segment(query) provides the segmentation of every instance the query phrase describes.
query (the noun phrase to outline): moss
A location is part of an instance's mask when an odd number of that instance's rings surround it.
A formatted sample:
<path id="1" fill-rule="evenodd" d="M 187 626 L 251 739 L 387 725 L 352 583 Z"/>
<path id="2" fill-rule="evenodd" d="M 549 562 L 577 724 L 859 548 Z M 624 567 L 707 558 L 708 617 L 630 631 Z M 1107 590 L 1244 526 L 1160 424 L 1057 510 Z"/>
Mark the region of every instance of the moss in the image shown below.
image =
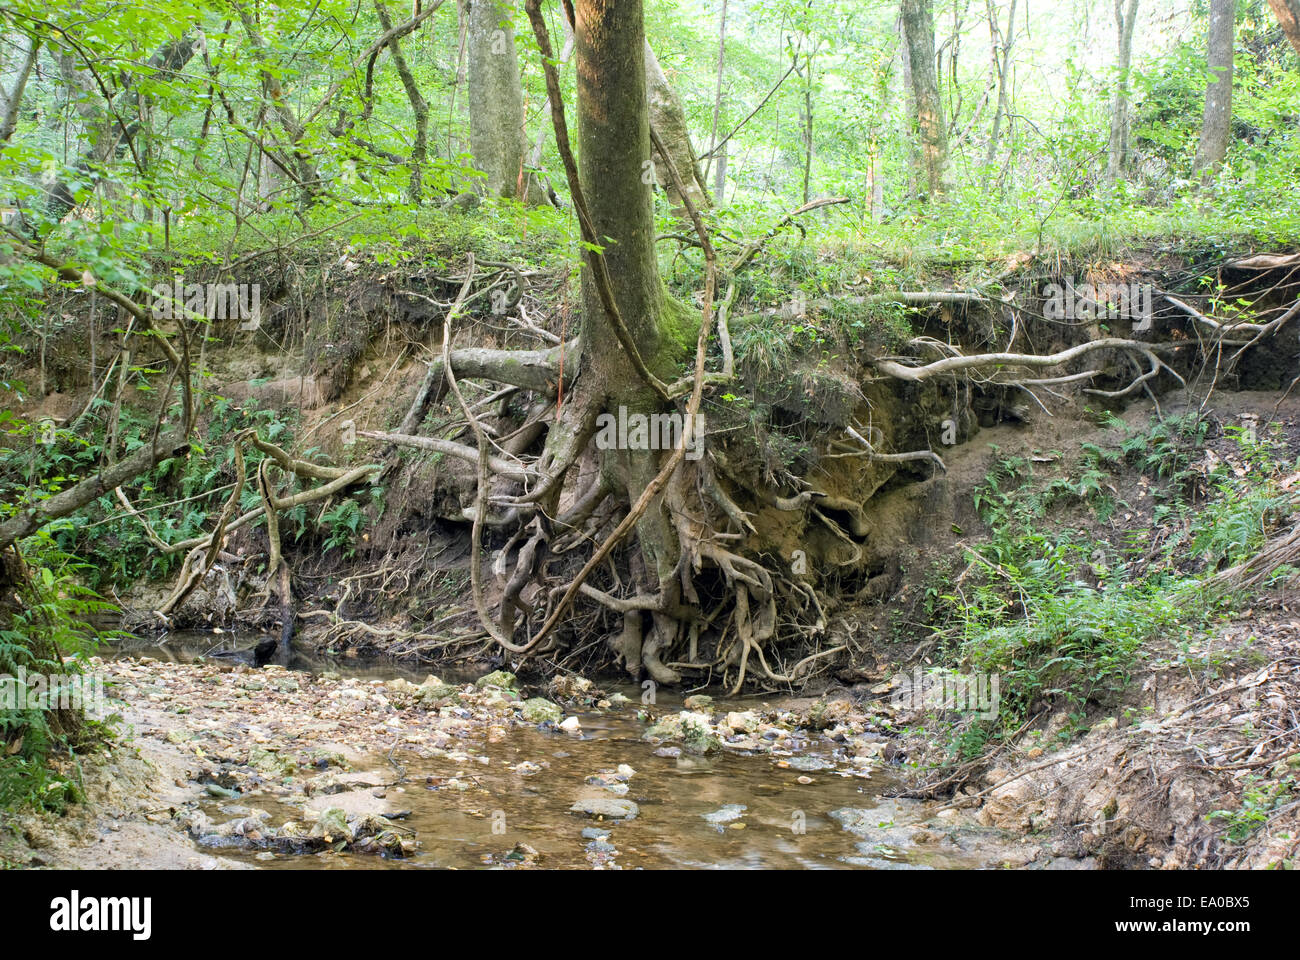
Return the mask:
<path id="1" fill-rule="evenodd" d="M 548 722 L 559 723 L 563 718 L 563 711 L 559 706 L 543 698 L 533 698 L 524 702 L 522 706 L 522 715 L 524 720 L 535 723 Z"/>
<path id="2" fill-rule="evenodd" d="M 518 692 L 518 681 L 514 674 L 503 670 L 496 670 L 478 679 L 475 684 L 479 689 L 494 687 L 514 692 Z"/>
<path id="3" fill-rule="evenodd" d="M 663 296 L 664 308 L 660 318 L 660 328 L 663 338 L 664 350 L 661 354 L 662 359 L 669 362 L 678 362 L 694 353 L 698 340 L 701 317 L 700 312 L 670 295 L 665 288 Z"/>

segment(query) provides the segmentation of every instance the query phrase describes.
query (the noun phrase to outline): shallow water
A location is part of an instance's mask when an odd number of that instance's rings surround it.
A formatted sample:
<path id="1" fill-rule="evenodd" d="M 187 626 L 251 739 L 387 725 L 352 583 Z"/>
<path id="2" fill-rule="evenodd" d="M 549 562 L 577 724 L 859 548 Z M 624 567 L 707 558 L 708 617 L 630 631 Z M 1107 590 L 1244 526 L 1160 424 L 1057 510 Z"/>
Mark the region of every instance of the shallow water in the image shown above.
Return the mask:
<path id="1" fill-rule="evenodd" d="M 144 656 L 175 663 L 192 663 L 204 658 L 230 657 L 230 662 L 252 662 L 252 647 L 260 637 L 252 639 L 228 632 L 179 631 L 165 635 L 161 640 L 130 640 L 101 647 L 96 653 L 106 658 L 130 656 Z M 429 673 L 428 669 L 382 658 L 334 657 L 318 653 L 308 653 L 295 649 L 286 665 L 289 669 L 313 673 L 333 671 L 343 676 L 383 680 L 402 678 L 418 682 Z M 460 677 L 456 671 L 439 668 L 439 673 L 458 683 Z M 485 671 L 465 670 L 464 677 L 470 680 Z"/>
<path id="2" fill-rule="evenodd" d="M 395 825 L 415 831 L 419 852 L 405 860 L 346 853 L 283 855 L 238 848 L 204 850 L 266 868 L 383 869 L 522 867 L 509 853 L 519 843 L 536 850 L 541 867 L 715 868 L 978 867 L 989 861 L 990 845 L 1006 845 L 981 829 L 931 817 L 939 805 L 879 796 L 899 782 L 893 767 L 874 767 L 870 779 L 841 775 L 840 769 L 803 770 L 776 766 L 779 761 L 812 767 L 819 758 L 834 763 L 833 744 L 813 740 L 797 756 L 737 755 L 663 757 L 642 736 L 645 725 L 629 710 L 580 714 L 582 737 L 521 726 L 459 742 L 459 757 L 422 758 L 411 752 L 372 756 L 352 768 L 381 774 L 389 813 L 410 812 Z M 615 771 L 621 763 L 635 768 L 623 797 L 638 804 L 638 816 L 628 820 L 595 820 L 568 810 L 580 795 L 616 796 L 586 783 L 588 776 Z M 233 819 L 233 805 L 265 809 L 274 824 L 303 817 L 301 807 L 280 803 L 272 794 L 249 793 L 233 801 L 213 799 L 202 806 L 215 823 Z M 424 673 L 392 664 L 338 659 L 294 664 L 304 669 L 327 669 L 368 679 L 417 678 Z M 124 652 L 185 661 L 205 651 L 218 637 L 201 634 Z M 912 827 L 928 823 L 926 843 L 911 843 Z M 525 760 L 541 768 L 532 773 L 510 770 Z M 718 703 L 719 709 L 744 709 L 753 702 Z M 310 802 L 318 810 L 331 805 L 328 795 Z"/>

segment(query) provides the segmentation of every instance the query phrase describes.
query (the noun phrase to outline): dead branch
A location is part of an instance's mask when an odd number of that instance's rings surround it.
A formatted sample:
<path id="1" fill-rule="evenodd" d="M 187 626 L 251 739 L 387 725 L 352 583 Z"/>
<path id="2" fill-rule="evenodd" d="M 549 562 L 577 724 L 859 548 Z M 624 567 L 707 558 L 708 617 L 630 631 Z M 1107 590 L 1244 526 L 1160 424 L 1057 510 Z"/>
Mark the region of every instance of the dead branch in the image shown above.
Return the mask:
<path id="1" fill-rule="evenodd" d="M 1130 350 L 1153 357 L 1156 349 L 1176 349 L 1180 344 L 1150 344 L 1122 338 L 1101 338 L 1072 347 L 1054 354 L 1043 355 L 1004 353 L 995 353 L 968 355 L 961 354 L 955 346 L 950 348 L 951 355 L 924 365 L 910 366 L 892 359 L 883 358 L 873 361 L 876 369 L 886 375 L 909 382 L 921 382 L 937 375 L 992 366 L 1021 366 L 1034 368 L 1053 367 L 1099 350 L 1108 349 Z"/>
<path id="2" fill-rule="evenodd" d="M 429 437 L 377 431 L 358 431 L 357 436 L 396 445 L 419 448 L 455 457 L 476 464 L 480 458 L 480 451 L 474 447 L 454 442 Z M 488 464 L 492 472 L 511 480 L 525 481 L 531 478 L 533 474 L 517 464 L 499 457 L 488 455 Z"/>

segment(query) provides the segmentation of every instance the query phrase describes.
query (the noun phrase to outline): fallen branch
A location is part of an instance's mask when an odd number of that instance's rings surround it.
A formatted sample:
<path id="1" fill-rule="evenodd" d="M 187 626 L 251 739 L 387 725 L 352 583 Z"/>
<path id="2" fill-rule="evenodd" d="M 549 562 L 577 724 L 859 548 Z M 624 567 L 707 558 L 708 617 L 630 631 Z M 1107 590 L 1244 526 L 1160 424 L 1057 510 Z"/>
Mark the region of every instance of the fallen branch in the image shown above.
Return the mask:
<path id="1" fill-rule="evenodd" d="M 1155 349 L 1177 349 L 1178 344 L 1150 344 L 1122 338 L 1104 338 L 1083 343 L 1054 354 L 1042 355 L 1006 353 L 996 353 L 969 355 L 960 354 L 953 348 L 953 355 L 920 366 L 910 366 L 891 359 L 881 358 L 873 362 L 877 370 L 889 376 L 909 382 L 920 382 L 945 373 L 991 366 L 1053 367 L 1098 350 L 1109 349 L 1129 350 L 1152 356 Z"/>

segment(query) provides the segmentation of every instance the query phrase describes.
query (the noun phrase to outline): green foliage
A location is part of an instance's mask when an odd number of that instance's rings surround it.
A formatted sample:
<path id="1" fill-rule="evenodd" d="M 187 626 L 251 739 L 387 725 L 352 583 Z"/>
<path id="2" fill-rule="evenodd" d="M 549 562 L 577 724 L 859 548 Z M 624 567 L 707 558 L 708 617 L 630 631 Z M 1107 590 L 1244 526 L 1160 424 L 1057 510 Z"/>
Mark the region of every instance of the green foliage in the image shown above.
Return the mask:
<path id="1" fill-rule="evenodd" d="M 1115 446 L 1083 444 L 1079 459 L 1064 477 L 1036 479 L 1029 458 L 1001 458 L 974 494 L 974 504 L 990 530 L 988 540 L 966 549 L 969 568 L 956 591 L 931 582 L 925 599 L 946 659 L 969 671 L 1000 675 L 1001 705 L 996 719 L 980 719 L 957 727 L 952 745 L 954 756 L 967 759 L 1045 710 L 1064 709 L 1072 719 L 1061 734 L 1068 738 L 1087 725 L 1089 710 L 1114 706 L 1153 641 L 1184 646 L 1219 608 L 1199 586 L 1199 577 L 1252 556 L 1288 512 L 1289 497 L 1279 485 L 1285 465 L 1278 455 L 1278 440 L 1258 440 L 1252 432 L 1228 427 L 1240 450 L 1240 461 L 1222 462 L 1209 473 L 1210 489 L 1204 492 L 1198 469 L 1210 427 L 1204 419 L 1193 415 L 1153 420 L 1146 430 L 1132 431 L 1115 419 L 1106 425 L 1124 428 Z M 1102 523 L 1115 507 L 1110 479 L 1126 466 L 1164 483 L 1156 520 L 1170 532 L 1154 547 L 1142 535 L 1117 545 L 1107 537 L 1044 522 L 1048 506 L 1088 505 Z M 1189 560 L 1200 561 L 1199 574 L 1189 569 Z"/>
<path id="2" fill-rule="evenodd" d="M 1279 780 L 1268 781 L 1256 776 L 1250 776 L 1244 791 L 1240 807 L 1234 810 L 1216 809 L 1205 816 L 1208 821 L 1221 821 L 1224 826 L 1224 838 L 1231 844 L 1242 844 L 1270 821 L 1274 812 L 1294 800 L 1298 783 L 1292 775 Z"/>
<path id="3" fill-rule="evenodd" d="M 255 427 L 264 439 L 283 444 L 289 436 L 290 422 L 275 410 L 259 408 L 254 400 L 239 407 L 226 398 L 216 397 L 210 405 L 206 427 L 195 441 L 190 457 L 165 461 L 135 484 L 130 492 L 135 509 L 142 513 L 163 543 L 177 543 L 206 533 L 225 501 L 235 477 L 233 452 L 227 441 L 240 430 Z M 112 495 L 98 499 L 95 510 L 71 519 L 57 529 L 61 548 L 90 560 L 87 576 L 91 587 L 128 585 L 138 579 L 171 575 L 183 559 L 183 551 L 166 553 L 152 547 L 140 518 L 127 514 Z M 122 445 L 128 452 L 151 438 L 154 422 L 144 411 L 125 408 L 118 427 Z M 78 442 L 89 467 L 103 456 L 104 433 L 98 420 L 92 436 Z M 264 455 L 252 448 L 245 453 L 247 476 L 253 478 Z M 246 484 L 240 509 L 249 510 L 259 502 L 253 481 Z"/>
<path id="4" fill-rule="evenodd" d="M 347 499 L 340 502 L 322 516 L 321 523 L 330 532 L 324 543 L 324 552 L 338 548 L 346 559 L 355 555 L 355 540 L 366 521 L 366 517 L 355 500 Z"/>
<path id="5" fill-rule="evenodd" d="M 1209 429 L 1208 421 L 1193 413 L 1154 420 L 1146 433 L 1136 432 L 1130 434 L 1119 446 L 1126 461 L 1139 467 L 1144 473 L 1173 481 L 1175 487 L 1182 487 L 1189 475 L 1189 467 L 1194 457 L 1204 445 Z"/>
<path id="6" fill-rule="evenodd" d="M 19 545 L 29 574 L 15 592 L 17 607 L 0 614 L 0 809 L 29 805 L 55 811 L 83 798 L 75 778 L 54 771 L 52 761 L 61 754 L 75 758 L 75 753 L 92 747 L 101 734 L 103 725 L 49 705 L 29 705 L 21 678 L 35 674 L 73 678 L 83 675 L 86 659 L 102 639 L 120 636 L 116 631 L 98 632 L 88 620 L 117 610 L 82 583 L 87 566 L 59 549 L 50 531 L 43 531 Z"/>

